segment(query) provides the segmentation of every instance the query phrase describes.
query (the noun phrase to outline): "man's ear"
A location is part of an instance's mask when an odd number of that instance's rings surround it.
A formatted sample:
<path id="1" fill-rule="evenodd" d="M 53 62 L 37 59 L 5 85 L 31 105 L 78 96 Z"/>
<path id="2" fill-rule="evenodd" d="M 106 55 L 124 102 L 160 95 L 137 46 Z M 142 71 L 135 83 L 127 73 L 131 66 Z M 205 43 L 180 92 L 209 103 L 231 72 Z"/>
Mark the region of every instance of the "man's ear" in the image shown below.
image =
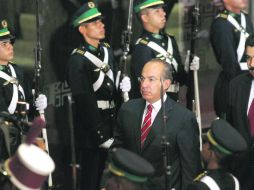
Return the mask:
<path id="1" fill-rule="evenodd" d="M 141 13 L 140 18 L 142 22 L 147 23 L 148 21 L 147 15 L 146 14 L 142 14 Z"/>
<path id="2" fill-rule="evenodd" d="M 84 27 L 86 26 L 81 25 L 78 27 L 78 31 L 82 34 L 84 33 L 86 28 Z"/>
<path id="3" fill-rule="evenodd" d="M 163 87 L 164 85 L 164 90 L 166 90 L 170 87 L 171 83 L 171 80 L 167 79 L 165 79 L 163 83 L 164 84 Z"/>

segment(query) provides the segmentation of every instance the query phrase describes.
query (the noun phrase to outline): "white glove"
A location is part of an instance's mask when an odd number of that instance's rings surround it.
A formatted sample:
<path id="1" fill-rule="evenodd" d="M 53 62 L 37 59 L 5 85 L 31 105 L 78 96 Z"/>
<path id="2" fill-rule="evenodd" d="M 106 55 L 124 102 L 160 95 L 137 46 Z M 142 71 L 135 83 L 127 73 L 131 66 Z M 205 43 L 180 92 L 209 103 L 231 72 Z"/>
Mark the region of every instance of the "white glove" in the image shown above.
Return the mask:
<path id="1" fill-rule="evenodd" d="M 190 70 L 197 71 L 199 70 L 200 64 L 200 58 L 196 56 L 194 56 L 192 61 L 190 65 Z"/>
<path id="2" fill-rule="evenodd" d="M 195 71 L 199 70 L 200 64 L 200 58 L 198 56 L 194 56 L 191 63 L 190 64 L 189 66 L 190 54 L 190 50 L 188 50 L 187 53 L 186 58 L 184 64 L 184 69 L 188 74 L 189 70 L 191 70 Z"/>
<path id="3" fill-rule="evenodd" d="M 116 89 L 118 89 L 120 80 L 121 72 L 122 71 L 118 71 L 116 77 L 115 83 Z"/>
<path id="4" fill-rule="evenodd" d="M 190 50 L 187 50 L 187 53 L 186 58 L 184 64 L 184 69 L 188 74 L 189 70 L 189 66 L 190 54 Z"/>
<path id="5" fill-rule="evenodd" d="M 103 148 L 108 149 L 112 144 L 114 140 L 115 139 L 111 138 L 109 139 L 103 143 L 98 146 L 101 148 Z"/>
<path id="6" fill-rule="evenodd" d="M 39 110 L 39 112 L 44 111 L 46 109 L 47 105 L 47 98 L 44 94 L 40 94 L 36 99 L 35 103 L 36 109 L 37 110 Z"/>
<path id="7" fill-rule="evenodd" d="M 120 83 L 120 88 L 122 91 L 123 92 L 129 92 L 131 88 L 131 82 L 129 77 L 127 76 L 125 76 Z"/>

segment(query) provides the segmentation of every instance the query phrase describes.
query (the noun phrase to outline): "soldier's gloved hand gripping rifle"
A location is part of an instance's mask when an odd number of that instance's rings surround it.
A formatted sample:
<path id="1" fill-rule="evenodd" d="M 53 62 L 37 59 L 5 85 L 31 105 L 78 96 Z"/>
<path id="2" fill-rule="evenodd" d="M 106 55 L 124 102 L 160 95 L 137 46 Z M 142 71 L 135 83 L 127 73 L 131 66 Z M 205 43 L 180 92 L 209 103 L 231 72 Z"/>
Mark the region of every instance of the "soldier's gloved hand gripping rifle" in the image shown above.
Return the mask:
<path id="1" fill-rule="evenodd" d="M 47 99 L 45 95 L 41 94 L 40 74 L 41 68 L 41 52 L 42 50 L 40 40 L 40 31 L 39 12 L 39 4 L 38 0 L 34 0 L 36 1 L 36 38 L 37 36 L 36 42 L 36 46 L 34 50 L 35 58 L 35 64 L 34 83 L 34 88 L 32 92 L 33 93 L 34 103 L 36 107 L 36 111 L 37 109 L 39 112 L 40 117 L 45 120 L 44 109 L 46 108 L 47 104 Z M 42 138 L 44 139 L 45 143 L 45 148 L 48 153 L 49 153 L 48 141 L 46 128 L 44 127 L 42 130 Z M 50 173 L 48 180 L 48 185 L 50 189 L 53 186 L 52 181 L 52 176 Z"/>
<path id="2" fill-rule="evenodd" d="M 202 139 L 201 137 L 202 133 L 201 120 L 200 105 L 199 90 L 198 77 L 197 70 L 193 70 L 193 80 L 189 88 L 191 88 L 191 92 L 194 93 L 194 99 L 192 94 L 192 101 L 193 103 L 192 108 L 194 113 L 195 113 L 199 127 L 200 139 L 200 149 L 202 149 Z M 191 64 L 193 60 L 195 53 L 195 41 L 196 41 L 200 23 L 200 19 L 199 4 L 200 6 L 199 0 L 196 0 L 192 14 L 193 17 L 192 18 L 191 38 L 190 51 L 190 58 L 189 63 Z"/>
<path id="3" fill-rule="evenodd" d="M 127 76 L 127 57 L 130 50 L 130 43 L 132 31 L 132 27 L 133 9 L 133 0 L 129 0 L 129 5 L 128 16 L 127 27 L 125 31 L 123 33 L 122 44 L 123 42 L 123 51 L 122 60 L 121 71 L 122 75 L 121 78 L 125 78 L 123 77 Z M 129 100 L 129 96 L 128 92 L 122 92 L 122 96 L 124 101 L 125 102 Z"/>

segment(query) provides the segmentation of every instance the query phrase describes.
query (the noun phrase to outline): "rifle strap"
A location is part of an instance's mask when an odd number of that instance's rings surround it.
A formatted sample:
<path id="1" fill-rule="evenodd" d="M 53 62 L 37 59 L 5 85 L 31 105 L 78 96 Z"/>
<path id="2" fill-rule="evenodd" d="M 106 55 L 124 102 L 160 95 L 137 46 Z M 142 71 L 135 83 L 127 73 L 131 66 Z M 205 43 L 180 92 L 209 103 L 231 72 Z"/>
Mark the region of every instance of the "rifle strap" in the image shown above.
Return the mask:
<path id="1" fill-rule="evenodd" d="M 140 44 L 138 43 L 145 45 L 149 47 L 153 50 L 157 52 L 159 54 L 156 57 L 164 59 L 167 63 L 171 64 L 175 71 L 177 72 L 178 68 L 178 65 L 176 61 L 173 56 L 173 50 L 171 38 L 168 35 L 168 45 L 167 50 L 166 50 L 158 44 L 152 41 L 148 41 L 144 39 L 139 38 L 136 44 Z"/>
<path id="2" fill-rule="evenodd" d="M 11 72 L 11 76 L 2 71 L 0 71 L 0 78 L 2 78 L 8 82 L 5 84 L 11 83 L 13 87 L 13 93 L 11 101 L 9 107 L 8 105 L 8 109 L 9 113 L 13 114 L 16 108 L 18 100 L 19 92 L 19 90 L 25 99 L 25 94 L 23 89 L 21 85 L 18 83 L 18 79 L 17 78 L 16 73 L 12 65 L 11 64 L 7 65 L 9 66 Z"/>
<path id="3" fill-rule="evenodd" d="M 236 30 L 240 32 L 240 38 L 239 43 L 237 49 L 237 56 L 239 64 L 241 68 L 241 70 L 248 70 L 247 63 L 242 63 L 240 62 L 243 56 L 244 52 L 246 39 L 248 38 L 249 34 L 246 30 L 246 18 L 244 14 L 244 13 L 241 12 L 241 24 L 239 24 L 235 18 L 231 15 L 222 13 L 216 16 L 219 17 L 226 19 L 234 26 Z"/>
<path id="4" fill-rule="evenodd" d="M 82 55 L 92 62 L 95 66 L 99 68 L 98 71 L 100 72 L 99 75 L 98 79 L 93 83 L 93 88 L 95 92 L 100 88 L 103 83 L 105 75 L 107 75 L 114 83 L 114 78 L 113 71 L 109 68 L 107 72 L 106 73 L 104 72 L 103 71 L 104 68 L 110 66 L 108 65 L 109 57 L 108 50 L 107 48 L 103 46 L 104 56 L 104 57 L 103 61 L 96 56 L 89 52 L 90 51 L 85 51 L 78 49 L 74 50 L 74 52 L 76 52 Z"/>

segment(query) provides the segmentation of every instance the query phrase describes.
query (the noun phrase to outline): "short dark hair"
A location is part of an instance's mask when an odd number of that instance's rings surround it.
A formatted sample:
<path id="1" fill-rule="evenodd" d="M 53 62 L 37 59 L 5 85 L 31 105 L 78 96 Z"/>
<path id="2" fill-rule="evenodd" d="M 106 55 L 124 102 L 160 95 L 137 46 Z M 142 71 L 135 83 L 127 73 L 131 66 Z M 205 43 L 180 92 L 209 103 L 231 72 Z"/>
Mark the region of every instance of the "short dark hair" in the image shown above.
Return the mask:
<path id="1" fill-rule="evenodd" d="M 155 59 L 152 59 L 146 63 L 155 63 L 162 64 L 164 66 L 163 73 L 161 77 L 164 79 L 169 79 L 171 81 L 173 80 L 172 71 L 172 66 L 170 64 L 163 60 L 158 58 L 153 58 Z"/>
<path id="2" fill-rule="evenodd" d="M 147 9 L 144 9 L 140 11 L 141 12 L 136 13 L 136 16 L 139 21 L 139 22 L 143 23 L 141 17 L 142 15 L 147 14 Z"/>
<path id="3" fill-rule="evenodd" d="M 248 46 L 253 47 L 254 47 L 254 33 L 253 33 L 251 34 L 250 34 L 246 41 L 245 46 L 245 50 Z"/>

